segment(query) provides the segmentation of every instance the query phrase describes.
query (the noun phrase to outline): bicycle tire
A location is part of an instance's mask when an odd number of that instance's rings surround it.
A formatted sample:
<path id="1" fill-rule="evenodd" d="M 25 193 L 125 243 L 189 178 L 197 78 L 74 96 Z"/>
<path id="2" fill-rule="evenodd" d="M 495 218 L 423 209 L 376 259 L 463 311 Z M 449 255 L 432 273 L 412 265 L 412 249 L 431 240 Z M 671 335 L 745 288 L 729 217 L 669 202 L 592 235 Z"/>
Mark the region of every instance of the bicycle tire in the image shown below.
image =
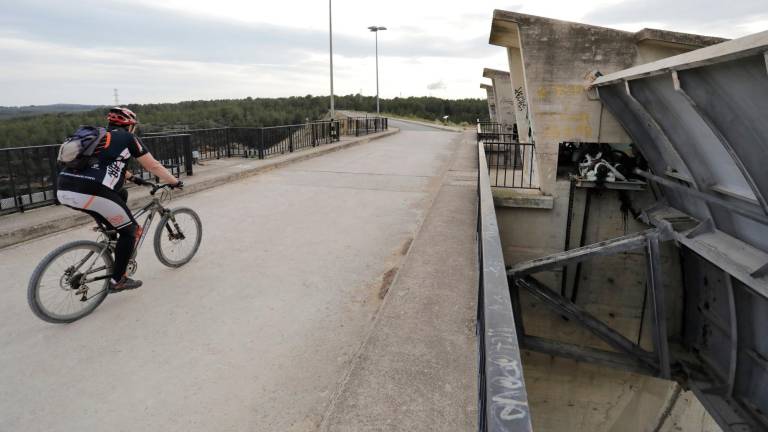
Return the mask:
<path id="1" fill-rule="evenodd" d="M 156 229 L 154 237 L 154 247 L 155 253 L 159 261 L 166 266 L 174 268 L 180 267 L 189 262 L 194 256 L 198 250 L 202 239 L 202 224 L 200 218 L 194 210 L 186 207 L 180 207 L 170 210 L 170 214 L 164 215 Z M 162 243 L 165 228 L 171 219 L 170 218 L 180 214 L 184 214 L 189 215 L 194 223 L 196 233 L 196 237 L 193 245 L 189 252 L 183 257 L 179 259 L 170 259 L 163 250 Z"/>
<path id="2" fill-rule="evenodd" d="M 30 278 L 27 291 L 28 303 L 33 313 L 42 320 L 51 323 L 62 324 L 74 322 L 86 316 L 91 313 L 101 304 L 108 294 L 108 285 L 109 279 L 104 279 L 102 290 L 98 291 L 90 305 L 79 312 L 79 313 L 68 316 L 58 316 L 51 313 L 40 301 L 40 283 L 42 278 L 55 259 L 61 256 L 66 252 L 80 248 L 85 249 L 90 249 L 94 252 L 101 253 L 105 246 L 104 244 L 92 241 L 84 240 L 70 242 L 55 249 L 45 256 L 41 262 L 35 268 Z M 111 274 L 114 264 L 111 252 L 100 255 L 106 266 L 106 271 Z"/>

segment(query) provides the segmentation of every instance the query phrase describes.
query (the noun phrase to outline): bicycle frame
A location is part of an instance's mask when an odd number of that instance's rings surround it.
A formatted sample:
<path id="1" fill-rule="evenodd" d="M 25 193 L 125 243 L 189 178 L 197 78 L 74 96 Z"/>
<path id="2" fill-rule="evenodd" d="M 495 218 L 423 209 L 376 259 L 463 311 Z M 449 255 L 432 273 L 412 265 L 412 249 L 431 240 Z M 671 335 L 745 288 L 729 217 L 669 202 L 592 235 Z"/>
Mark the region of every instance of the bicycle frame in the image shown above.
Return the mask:
<path id="1" fill-rule="evenodd" d="M 135 245 L 130 261 L 134 261 L 151 227 L 156 214 L 165 214 L 170 212 L 161 203 L 161 199 L 153 196 L 152 200 L 134 214 L 134 219 L 138 219 L 145 215 L 148 215 L 141 226 L 141 234 Z M 102 234 L 106 238 L 99 241 L 103 246 L 102 250 L 87 270 L 81 274 L 86 275 L 92 274 L 104 270 L 104 266 L 94 269 L 92 267 L 105 252 L 113 254 L 116 242 L 113 236 L 117 233 L 113 230 L 107 230 L 99 224 Z M 86 278 L 79 283 L 84 286 L 90 283 L 110 278 L 114 275 L 112 274 L 90 278 Z M 90 253 L 80 261 L 74 269 L 77 270 L 90 259 L 93 253 Z"/>
<path id="2" fill-rule="evenodd" d="M 141 226 L 142 231 L 140 237 L 137 241 L 131 259 L 134 260 L 145 239 L 151 227 L 153 221 L 156 214 L 160 213 L 164 214 L 169 211 L 163 207 L 160 199 L 153 197 L 152 201 L 134 214 L 134 218 L 138 219 L 147 214 L 146 218 Z"/>

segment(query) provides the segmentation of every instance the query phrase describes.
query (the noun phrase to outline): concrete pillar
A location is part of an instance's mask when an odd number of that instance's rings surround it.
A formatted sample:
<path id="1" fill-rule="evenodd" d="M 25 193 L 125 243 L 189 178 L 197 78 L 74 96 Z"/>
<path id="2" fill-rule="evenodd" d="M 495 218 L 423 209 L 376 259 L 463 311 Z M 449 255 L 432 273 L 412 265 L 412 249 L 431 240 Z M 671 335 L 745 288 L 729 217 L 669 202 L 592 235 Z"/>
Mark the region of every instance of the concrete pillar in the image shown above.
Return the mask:
<path id="1" fill-rule="evenodd" d="M 524 69 L 521 49 L 512 47 L 514 48 L 508 48 L 508 57 L 510 68 L 511 83 L 514 91 L 516 124 L 518 128 L 519 141 L 523 143 L 530 143 L 532 135 L 531 124 L 529 110 L 527 85 L 524 76 Z"/>
<path id="2" fill-rule="evenodd" d="M 505 133 L 513 133 L 515 121 L 514 92 L 511 83 L 509 72 L 486 68 L 484 70 L 483 77 L 492 79 L 496 102 L 496 106 L 497 122 L 501 124 Z"/>
<path id="3" fill-rule="evenodd" d="M 496 102 L 494 88 L 492 85 L 484 84 L 480 84 L 480 87 L 486 90 L 488 107 L 489 111 L 489 121 L 493 122 L 497 121 Z"/>
<path id="4" fill-rule="evenodd" d="M 631 140 L 613 116 L 603 110 L 601 103 L 586 92 L 591 72 L 596 70 L 607 73 L 628 68 L 642 61 L 654 59 L 722 41 L 717 38 L 646 29 L 636 33 L 504 11 L 495 10 L 489 43 L 507 49 L 512 85 L 520 97 L 519 108 L 527 108 L 528 116 L 520 109 L 517 121 L 521 140 L 527 139 L 526 120 L 530 126 L 531 138 L 536 146 L 541 191 L 547 195 L 556 193 L 555 187 L 559 144 L 563 142 L 594 142 L 626 144 Z"/>

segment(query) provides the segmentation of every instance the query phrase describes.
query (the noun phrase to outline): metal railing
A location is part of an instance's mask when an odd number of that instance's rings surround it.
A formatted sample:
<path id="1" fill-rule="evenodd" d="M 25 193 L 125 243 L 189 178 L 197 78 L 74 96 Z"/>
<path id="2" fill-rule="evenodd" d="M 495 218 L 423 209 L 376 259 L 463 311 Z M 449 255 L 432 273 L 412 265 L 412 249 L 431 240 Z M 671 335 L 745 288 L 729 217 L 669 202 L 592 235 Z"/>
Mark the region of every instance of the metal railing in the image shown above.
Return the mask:
<path id="1" fill-rule="evenodd" d="M 268 127 L 231 127 L 208 129 L 185 130 L 144 134 L 143 138 L 167 135 L 171 133 L 187 134 L 191 136 L 191 142 L 194 160 L 208 160 L 239 156 L 263 158 L 300 149 L 338 141 L 340 137 L 340 125 L 338 121 L 322 121 L 303 124 Z"/>
<path id="2" fill-rule="evenodd" d="M 177 134 L 173 135 L 144 137 L 142 141 L 152 153 L 153 157 L 163 164 L 174 176 L 179 177 L 183 174 L 188 175 L 193 175 L 193 156 L 191 142 L 191 136 L 188 134 Z M 133 174 L 141 177 L 147 179 L 152 177 L 150 173 L 143 169 L 135 160 L 131 159 L 129 168 Z"/>
<path id="3" fill-rule="evenodd" d="M 534 162 L 535 144 L 497 141 L 483 141 L 491 184 L 493 187 L 525 189 L 535 189 L 539 188 L 534 184 Z"/>
<path id="4" fill-rule="evenodd" d="M 56 181 L 60 168 L 56 162 L 60 144 L 51 145 L 8 148 L 0 149 L 0 215 L 8 213 L 20 212 L 47 205 L 57 204 L 56 195 Z M 156 159 L 162 163 L 176 176 L 192 174 L 192 159 L 189 135 L 147 136 L 143 140 L 151 150 Z M 151 176 L 133 161 L 129 168 L 145 179 Z"/>
<path id="5" fill-rule="evenodd" d="M 22 211 L 41 206 L 53 204 L 56 200 L 55 195 L 56 178 L 58 174 L 57 157 L 60 145 L 47 145 L 43 146 L 7 148 L 0 150 L 0 214 L 17 211 Z"/>
<path id="6" fill-rule="evenodd" d="M 339 121 L 324 121 L 304 124 L 271 127 L 253 128 L 246 127 L 188 130 L 143 134 L 142 139 L 157 160 L 164 164 L 175 176 L 192 175 L 195 161 L 239 156 L 263 159 L 272 156 L 339 141 L 341 130 Z M 60 144 L 0 149 L 0 214 L 20 212 L 37 207 L 56 204 L 56 180 L 59 170 L 56 161 Z M 372 127 L 375 132 L 387 127 L 386 119 L 372 118 L 360 126 L 357 134 L 368 134 L 367 128 Z M 130 168 L 143 179 L 151 176 L 133 161 Z"/>
<path id="7" fill-rule="evenodd" d="M 477 332 L 479 359 L 478 396 L 478 429 L 482 432 L 499 432 L 503 431 L 524 432 L 531 431 L 532 427 L 519 344 L 515 314 L 519 315 L 520 311 L 513 311 L 491 188 L 490 179 L 486 170 L 487 163 L 483 143 L 478 143 L 478 213 L 477 226 L 479 278 L 477 321 Z"/>
<path id="8" fill-rule="evenodd" d="M 366 135 L 372 133 L 376 133 L 388 129 L 388 118 L 382 117 L 351 117 L 346 119 L 346 123 L 345 134 L 348 135 L 355 136 Z"/>
<path id="9" fill-rule="evenodd" d="M 326 121 L 299 125 L 295 125 L 261 128 L 259 140 L 261 153 L 259 155 L 260 158 L 287 153 L 302 149 L 335 142 L 339 140 L 339 121 Z"/>
<path id="10" fill-rule="evenodd" d="M 504 133 L 503 127 L 500 123 L 494 122 L 477 122 L 477 128 L 478 140 L 482 140 L 491 137 Z"/>
<path id="11" fill-rule="evenodd" d="M 515 142 L 519 141 L 516 125 L 515 124 L 510 132 L 504 125 L 496 122 L 482 122 L 478 121 L 477 126 L 477 132 L 478 140 L 498 140 L 500 136 L 504 136 L 508 135 L 510 140 Z"/>
<path id="12" fill-rule="evenodd" d="M 538 185 L 535 179 L 536 172 L 535 153 L 535 143 L 519 143 L 517 132 L 507 133 L 503 125 L 495 122 L 477 122 L 477 144 L 483 143 L 492 187 L 503 188 L 528 189 L 538 189 Z"/>

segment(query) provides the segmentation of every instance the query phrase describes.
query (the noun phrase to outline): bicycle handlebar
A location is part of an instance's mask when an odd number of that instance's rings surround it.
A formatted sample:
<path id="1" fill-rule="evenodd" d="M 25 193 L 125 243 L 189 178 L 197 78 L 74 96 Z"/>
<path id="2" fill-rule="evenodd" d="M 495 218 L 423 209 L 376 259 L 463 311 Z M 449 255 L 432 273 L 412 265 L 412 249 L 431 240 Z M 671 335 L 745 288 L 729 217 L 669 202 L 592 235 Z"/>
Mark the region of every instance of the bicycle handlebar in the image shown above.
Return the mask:
<path id="1" fill-rule="evenodd" d="M 139 178 L 140 177 L 133 176 L 130 180 L 135 184 L 139 186 L 147 186 L 152 188 L 150 194 L 154 196 L 156 192 L 162 189 L 172 189 L 179 188 L 183 187 L 183 182 L 179 181 L 177 185 L 166 184 L 162 184 L 156 183 Z"/>

